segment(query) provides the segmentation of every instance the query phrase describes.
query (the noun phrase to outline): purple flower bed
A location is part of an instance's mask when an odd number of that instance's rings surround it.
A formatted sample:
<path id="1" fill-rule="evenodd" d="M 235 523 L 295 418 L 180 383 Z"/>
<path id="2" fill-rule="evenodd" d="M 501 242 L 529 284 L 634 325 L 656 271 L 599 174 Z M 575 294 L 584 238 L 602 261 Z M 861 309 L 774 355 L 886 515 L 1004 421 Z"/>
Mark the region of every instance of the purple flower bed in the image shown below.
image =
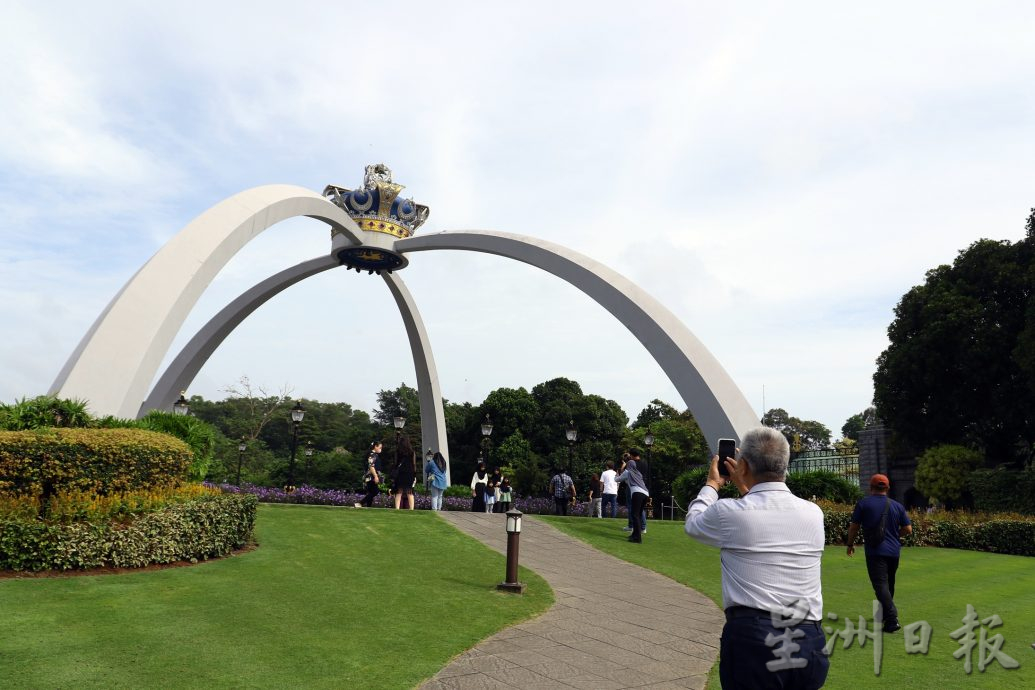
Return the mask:
<path id="1" fill-rule="evenodd" d="M 207 486 L 217 488 L 228 493 L 247 493 L 257 495 L 259 502 L 343 506 L 353 506 L 361 501 L 364 494 L 352 491 L 320 489 L 304 485 L 289 493 L 280 488 L 255 486 L 246 484 L 239 487 L 231 484 L 213 484 L 205 482 Z M 554 502 L 552 498 L 532 497 L 525 498 L 517 497 L 512 506 L 526 514 L 554 514 Z M 442 509 L 452 511 L 471 511 L 472 498 L 464 497 L 444 497 Z M 589 516 L 589 503 L 579 503 L 569 509 L 568 514 L 572 516 Z M 393 507 L 392 497 L 386 494 L 379 494 L 374 500 L 374 507 L 389 508 Z M 431 504 L 430 496 L 417 493 L 415 509 L 430 510 Z M 627 516 L 625 506 L 619 506 L 619 517 Z"/>

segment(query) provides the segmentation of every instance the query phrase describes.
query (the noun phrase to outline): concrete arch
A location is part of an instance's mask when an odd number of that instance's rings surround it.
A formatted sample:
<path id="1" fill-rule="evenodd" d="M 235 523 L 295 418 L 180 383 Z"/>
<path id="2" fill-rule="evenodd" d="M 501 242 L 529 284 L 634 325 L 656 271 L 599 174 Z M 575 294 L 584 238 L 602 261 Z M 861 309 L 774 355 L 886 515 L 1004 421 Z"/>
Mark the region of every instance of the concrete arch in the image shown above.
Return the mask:
<path id="1" fill-rule="evenodd" d="M 170 409 L 179 392 L 187 389 L 207 360 L 238 325 L 261 305 L 287 288 L 307 278 L 339 266 L 338 260 L 332 256 L 311 259 L 279 272 L 255 285 L 230 303 L 205 324 L 180 352 L 161 376 L 145 402 L 140 406 L 137 416 L 142 416 L 152 409 Z M 382 274 L 383 278 L 393 295 L 404 323 L 411 349 L 417 378 L 422 417 L 422 446 L 442 451 L 447 460 L 447 480 L 449 479 L 448 448 L 440 385 L 429 338 L 412 295 L 398 275 Z"/>
<path id="2" fill-rule="evenodd" d="M 401 253 L 445 249 L 474 251 L 502 256 L 520 261 L 554 274 L 581 290 L 616 317 L 646 348 L 662 368 L 694 415 L 710 444 L 722 437 L 740 439 L 747 430 L 758 425 L 758 417 L 740 390 L 715 358 L 678 318 L 654 298 L 617 272 L 573 250 L 533 237 L 487 231 L 454 231 L 420 236 L 398 241 L 394 247 Z"/>
<path id="3" fill-rule="evenodd" d="M 247 190 L 224 200 L 196 218 L 166 244 L 127 282 L 90 328 L 56 379 L 48 393 L 62 397 L 87 399 L 94 414 L 135 417 L 166 352 L 192 307 L 219 270 L 248 242 L 275 223 L 302 215 L 325 221 L 355 244 L 360 242 L 361 231 L 345 212 L 315 192 L 293 185 L 268 185 Z"/>

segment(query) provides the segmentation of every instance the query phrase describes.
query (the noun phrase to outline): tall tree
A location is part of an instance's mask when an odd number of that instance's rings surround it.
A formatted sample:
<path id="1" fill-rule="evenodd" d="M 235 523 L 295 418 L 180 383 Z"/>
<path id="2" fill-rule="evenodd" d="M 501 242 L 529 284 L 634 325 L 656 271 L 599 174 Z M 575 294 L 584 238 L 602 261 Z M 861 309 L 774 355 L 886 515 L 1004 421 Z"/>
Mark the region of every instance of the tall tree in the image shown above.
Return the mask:
<path id="1" fill-rule="evenodd" d="M 1035 284 L 1035 241 L 1029 216 L 1027 237 L 1017 243 L 981 239 L 959 253 L 952 265 L 942 265 L 927 272 L 925 282 L 907 292 L 895 308 L 895 317 L 888 329 L 890 345 L 879 357 L 874 378 L 876 407 L 881 418 L 893 429 L 897 437 L 917 452 L 944 443 L 966 445 L 982 449 L 989 464 L 1030 461 L 1035 449 Z"/>
<path id="2" fill-rule="evenodd" d="M 854 441 L 858 441 L 860 432 L 866 428 L 867 420 L 875 415 L 875 410 L 872 406 L 867 409 L 848 418 L 841 429 L 842 438 Z"/>
<path id="3" fill-rule="evenodd" d="M 812 420 L 804 420 L 791 416 L 783 408 L 773 408 L 765 413 L 761 419 L 762 425 L 778 429 L 787 439 L 793 452 L 819 450 L 829 447 L 831 438 L 831 431 L 826 426 L 819 422 Z"/>
<path id="4" fill-rule="evenodd" d="M 670 405 L 659 400 L 653 400 L 638 416 L 626 438 L 626 445 L 638 447 L 644 454 L 643 458 L 649 458 L 651 486 L 651 492 L 656 504 L 662 499 L 671 495 L 671 486 L 676 477 L 692 467 L 707 462 L 710 456 L 709 445 L 691 412 L 687 410 L 680 412 Z M 654 438 L 654 444 L 648 451 L 644 442 L 648 427 Z"/>

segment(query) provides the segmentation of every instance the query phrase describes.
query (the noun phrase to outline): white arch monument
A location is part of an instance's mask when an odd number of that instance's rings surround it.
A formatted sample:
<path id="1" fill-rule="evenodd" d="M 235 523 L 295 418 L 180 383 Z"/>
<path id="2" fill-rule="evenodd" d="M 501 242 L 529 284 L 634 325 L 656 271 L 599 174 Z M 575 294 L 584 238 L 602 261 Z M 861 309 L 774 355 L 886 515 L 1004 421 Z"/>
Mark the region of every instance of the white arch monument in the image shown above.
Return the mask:
<path id="1" fill-rule="evenodd" d="M 428 216 L 428 208 L 398 196 L 403 186 L 391 182 L 391 171 L 380 165 L 368 166 L 363 188 L 352 190 L 328 185 L 324 196 L 294 185 L 270 185 L 250 189 L 227 199 L 200 215 L 164 246 L 127 282 L 96 320 L 65 364 L 49 391 L 53 395 L 88 399 L 95 413 L 137 418 L 152 409 L 169 409 L 180 390 L 185 390 L 210 356 L 236 326 L 267 300 L 299 281 L 338 266 L 380 275 L 394 296 L 404 322 L 413 355 L 421 407 L 423 446 L 448 452 L 440 386 L 428 335 L 411 294 L 394 271 L 405 267 L 412 253 L 444 249 L 489 253 L 524 262 L 562 278 L 602 305 L 641 341 L 672 382 L 709 441 L 722 437 L 740 438 L 758 419 L 741 391 L 702 343 L 663 305 L 617 272 L 575 251 L 532 237 L 488 231 L 443 232 L 417 237 L 411 235 Z M 297 216 L 313 217 L 331 226 L 331 254 L 296 264 L 260 282 L 223 308 L 190 340 L 147 394 L 147 389 L 185 318 L 219 270 L 248 242 L 275 223 Z"/>

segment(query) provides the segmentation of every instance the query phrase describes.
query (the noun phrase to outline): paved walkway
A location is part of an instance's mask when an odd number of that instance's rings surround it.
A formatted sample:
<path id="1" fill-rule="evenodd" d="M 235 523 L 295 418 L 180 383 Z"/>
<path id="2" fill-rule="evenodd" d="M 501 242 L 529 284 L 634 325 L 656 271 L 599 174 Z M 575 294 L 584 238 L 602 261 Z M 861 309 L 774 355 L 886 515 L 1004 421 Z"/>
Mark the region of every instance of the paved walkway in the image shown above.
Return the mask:
<path id="1" fill-rule="evenodd" d="M 718 651 L 719 637 L 724 620 L 721 610 L 705 596 L 670 579 L 601 552 L 528 515 L 523 520 L 520 551 L 520 563 L 541 575 L 555 591 L 556 603 L 542 617 L 505 629 L 454 659 L 447 667 L 421 686 L 421 690 L 499 689 L 503 690 L 657 688 L 703 688 Z M 506 538 L 503 515 L 443 511 L 438 515 L 504 554 Z"/>

